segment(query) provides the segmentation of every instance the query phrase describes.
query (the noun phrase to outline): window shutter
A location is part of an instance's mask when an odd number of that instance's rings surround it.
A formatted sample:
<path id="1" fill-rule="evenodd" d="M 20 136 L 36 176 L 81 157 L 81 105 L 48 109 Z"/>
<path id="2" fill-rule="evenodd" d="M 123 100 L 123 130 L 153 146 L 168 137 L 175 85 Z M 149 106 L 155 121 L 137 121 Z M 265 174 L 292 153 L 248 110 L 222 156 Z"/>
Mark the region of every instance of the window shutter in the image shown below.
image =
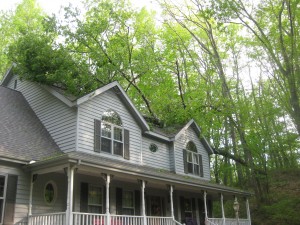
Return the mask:
<path id="1" fill-rule="evenodd" d="M 103 191 L 103 195 L 102 200 L 103 198 L 102 212 L 103 214 L 106 213 L 106 186 L 104 185 L 102 189 Z"/>
<path id="2" fill-rule="evenodd" d="M 141 215 L 141 211 L 140 209 L 141 205 L 140 202 L 141 200 L 140 195 L 140 191 L 136 190 L 135 193 L 135 215 Z"/>
<path id="3" fill-rule="evenodd" d="M 94 121 L 94 151 L 96 152 L 100 152 L 101 146 L 101 121 L 96 119 Z"/>
<path id="4" fill-rule="evenodd" d="M 202 178 L 204 175 L 203 170 L 203 166 L 202 155 L 199 154 L 199 161 L 200 173 L 199 173 Z"/>
<path id="5" fill-rule="evenodd" d="M 130 159 L 130 151 L 129 146 L 130 148 L 129 143 L 129 130 L 124 129 L 124 158 L 128 160 Z"/>
<path id="6" fill-rule="evenodd" d="M 80 196 L 80 212 L 88 212 L 88 183 L 81 183 Z"/>
<path id="7" fill-rule="evenodd" d="M 15 208 L 16 196 L 17 186 L 18 176 L 14 175 L 8 175 L 7 187 L 6 198 L 5 208 L 4 215 L 4 224 L 7 225 L 13 225 L 14 223 L 14 216 Z"/>
<path id="8" fill-rule="evenodd" d="M 181 223 L 186 223 L 185 213 L 184 202 L 184 197 L 181 196 L 180 199 L 180 204 L 181 218 Z"/>
<path id="9" fill-rule="evenodd" d="M 186 173 L 187 175 L 188 171 L 187 156 L 187 153 L 185 149 L 183 149 L 183 157 L 184 169 L 184 173 Z"/>
<path id="10" fill-rule="evenodd" d="M 192 217 L 193 221 L 196 221 L 196 203 L 195 198 L 192 198 L 192 212 L 193 216 Z"/>
<path id="11" fill-rule="evenodd" d="M 116 188 L 116 214 L 118 215 L 122 215 L 122 188 Z"/>

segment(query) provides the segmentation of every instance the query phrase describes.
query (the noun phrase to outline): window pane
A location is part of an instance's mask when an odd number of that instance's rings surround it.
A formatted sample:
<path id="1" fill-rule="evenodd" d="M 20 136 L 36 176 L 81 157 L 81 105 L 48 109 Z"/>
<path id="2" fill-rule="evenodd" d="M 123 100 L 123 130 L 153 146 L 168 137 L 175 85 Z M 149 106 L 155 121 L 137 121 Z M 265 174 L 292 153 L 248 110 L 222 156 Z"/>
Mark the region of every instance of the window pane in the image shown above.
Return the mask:
<path id="1" fill-rule="evenodd" d="M 111 153 L 111 140 L 106 138 L 101 138 L 101 151 L 102 151 L 106 152 Z"/>
<path id="2" fill-rule="evenodd" d="M 133 196 L 133 192 L 131 191 L 124 191 L 123 196 L 123 207 L 129 208 L 133 208 L 134 206 L 133 201 L 134 203 Z"/>
<path id="3" fill-rule="evenodd" d="M 188 163 L 188 173 L 193 173 L 193 163 Z"/>
<path id="4" fill-rule="evenodd" d="M 188 152 L 187 150 L 187 162 L 191 162 L 192 163 L 193 162 L 192 157 L 192 152 Z"/>
<path id="5" fill-rule="evenodd" d="M 200 165 L 199 164 L 199 156 L 195 154 L 193 156 L 193 160 L 194 164 Z"/>
<path id="6" fill-rule="evenodd" d="M 124 208 L 123 211 L 123 215 L 134 215 L 134 209 L 132 208 Z"/>
<path id="7" fill-rule="evenodd" d="M 101 136 L 104 137 L 111 138 L 111 125 L 103 123 L 101 125 Z"/>
<path id="8" fill-rule="evenodd" d="M 45 198 L 46 202 L 50 204 L 51 203 L 53 202 L 55 196 L 55 192 L 54 187 L 52 183 L 48 183 L 45 188 Z"/>
<path id="9" fill-rule="evenodd" d="M 5 178 L 4 176 L 0 176 L 0 197 L 3 197 L 4 196 L 4 192 Z"/>
<path id="10" fill-rule="evenodd" d="M 98 213 L 96 214 L 102 213 L 102 206 L 97 206 L 91 205 L 89 206 L 88 207 L 88 212 L 91 213 Z"/>
<path id="11" fill-rule="evenodd" d="M 117 140 L 122 142 L 123 141 L 122 134 L 122 129 L 115 127 L 114 128 L 114 140 Z"/>
<path id="12" fill-rule="evenodd" d="M 122 143 L 115 141 L 114 142 L 114 154 L 117 155 L 123 156 L 123 143 Z"/>
<path id="13" fill-rule="evenodd" d="M 119 126 L 122 126 L 122 122 L 121 119 L 117 113 L 112 110 L 111 110 L 104 112 L 102 116 L 102 120 L 110 123 L 115 124 Z"/>
<path id="14" fill-rule="evenodd" d="M 184 199 L 184 210 L 185 212 L 189 212 L 192 211 L 191 202 L 191 200 L 189 199 Z"/>
<path id="15" fill-rule="evenodd" d="M 195 175 L 199 175 L 199 165 L 194 165 L 194 173 Z"/>
<path id="16" fill-rule="evenodd" d="M 197 152 L 197 148 L 195 144 L 193 143 L 195 142 L 189 141 L 187 144 L 186 149 L 193 152 Z"/>
<path id="17" fill-rule="evenodd" d="M 101 187 L 90 185 L 89 184 L 88 200 L 88 204 L 91 205 L 102 205 L 102 192 Z"/>

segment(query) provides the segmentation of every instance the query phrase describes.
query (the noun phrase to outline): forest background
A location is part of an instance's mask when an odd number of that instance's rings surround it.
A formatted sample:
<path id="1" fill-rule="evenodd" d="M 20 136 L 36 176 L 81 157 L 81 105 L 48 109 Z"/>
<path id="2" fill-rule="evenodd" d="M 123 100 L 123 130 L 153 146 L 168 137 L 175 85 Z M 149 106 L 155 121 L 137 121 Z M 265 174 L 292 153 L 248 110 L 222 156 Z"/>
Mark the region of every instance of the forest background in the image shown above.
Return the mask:
<path id="1" fill-rule="evenodd" d="M 24 79 L 58 87 L 75 96 L 81 96 L 117 79 L 138 108 L 156 126 L 177 126 L 192 118 L 200 125 L 204 136 L 209 140 L 216 154 L 211 157 L 212 181 L 254 192 L 251 202 L 253 224 L 300 224 L 300 174 L 299 170 L 300 158 L 299 142 L 300 126 L 300 0 L 258 0 L 253 2 L 245 0 L 157 0 L 160 7 L 160 16 L 146 8 L 134 8 L 128 0 L 86 0 L 80 9 L 71 5 L 63 9 L 60 16 L 46 14 L 35 0 L 23 0 L 15 9 L 8 11 L 1 11 L 0 24 L 0 74 L 4 75 L 14 62 L 14 71 Z"/>

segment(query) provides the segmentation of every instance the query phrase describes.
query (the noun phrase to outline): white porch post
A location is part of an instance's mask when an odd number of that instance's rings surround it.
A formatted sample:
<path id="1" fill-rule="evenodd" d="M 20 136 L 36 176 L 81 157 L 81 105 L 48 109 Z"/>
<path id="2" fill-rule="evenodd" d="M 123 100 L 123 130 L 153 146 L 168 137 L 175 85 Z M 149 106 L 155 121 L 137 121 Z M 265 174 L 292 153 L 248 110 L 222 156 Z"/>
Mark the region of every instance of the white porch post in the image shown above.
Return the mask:
<path id="1" fill-rule="evenodd" d="M 225 218 L 224 203 L 223 200 L 223 195 L 221 192 L 221 205 L 222 213 L 223 225 L 227 224 L 226 223 Z"/>
<path id="2" fill-rule="evenodd" d="M 170 196 L 170 204 L 171 212 L 171 216 L 174 220 L 174 211 L 173 196 L 173 192 L 174 188 L 173 185 L 171 185 L 169 186 Z"/>
<path id="3" fill-rule="evenodd" d="M 73 223 L 73 213 L 72 215 L 73 207 L 73 195 L 74 177 L 74 165 L 73 167 L 69 166 L 67 171 L 68 181 L 68 187 L 67 202 L 66 219 L 66 225 L 72 225 Z"/>
<path id="4" fill-rule="evenodd" d="M 33 191 L 33 187 L 34 183 L 37 178 L 37 174 L 31 174 L 30 192 L 29 199 L 29 203 L 28 218 L 28 224 L 31 225 L 31 220 L 30 216 L 32 215 L 32 205 Z"/>
<path id="5" fill-rule="evenodd" d="M 106 174 L 105 180 L 106 184 L 106 209 L 107 223 L 105 224 L 110 225 L 110 215 L 109 206 L 110 208 L 109 195 L 110 197 L 109 191 L 111 178 L 110 174 Z"/>
<path id="6" fill-rule="evenodd" d="M 249 222 L 249 225 L 251 225 L 251 217 L 250 212 L 249 201 L 247 197 L 246 199 L 246 206 L 247 218 Z"/>
<path id="7" fill-rule="evenodd" d="M 145 181 L 143 180 L 141 180 L 139 181 L 141 186 L 142 202 L 142 213 L 144 224 L 145 225 L 147 225 L 146 213 L 145 202 Z"/>
<path id="8" fill-rule="evenodd" d="M 208 224 L 208 218 L 207 207 L 207 203 L 206 196 L 207 198 L 207 193 L 208 192 L 204 191 L 204 201 L 205 215 L 205 224 Z"/>

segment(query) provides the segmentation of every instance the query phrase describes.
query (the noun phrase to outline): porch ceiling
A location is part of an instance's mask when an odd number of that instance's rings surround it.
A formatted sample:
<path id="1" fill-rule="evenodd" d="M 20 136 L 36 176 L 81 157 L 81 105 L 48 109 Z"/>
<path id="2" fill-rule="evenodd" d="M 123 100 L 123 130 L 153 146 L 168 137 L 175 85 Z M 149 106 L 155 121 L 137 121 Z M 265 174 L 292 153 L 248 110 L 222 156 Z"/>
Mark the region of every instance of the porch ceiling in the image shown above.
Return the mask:
<path id="1" fill-rule="evenodd" d="M 175 186 L 175 190 L 178 190 L 196 192 L 207 191 L 211 195 L 216 196 L 220 193 L 231 198 L 233 195 L 246 197 L 252 195 L 251 193 L 237 189 L 213 183 L 205 180 L 197 179 L 192 177 L 176 174 L 172 172 L 150 167 L 130 163 L 101 156 L 79 152 L 71 152 L 57 159 L 49 160 L 45 162 L 40 162 L 27 166 L 32 170 L 38 170 L 38 168 L 42 168 L 58 162 L 65 165 L 66 162 L 73 163 L 78 169 L 78 173 L 94 176 L 101 176 L 101 173 L 107 173 L 113 175 L 117 179 L 121 181 L 132 182 L 136 182 L 137 179 L 141 179 L 147 181 L 147 187 L 166 188 L 167 184 Z"/>

